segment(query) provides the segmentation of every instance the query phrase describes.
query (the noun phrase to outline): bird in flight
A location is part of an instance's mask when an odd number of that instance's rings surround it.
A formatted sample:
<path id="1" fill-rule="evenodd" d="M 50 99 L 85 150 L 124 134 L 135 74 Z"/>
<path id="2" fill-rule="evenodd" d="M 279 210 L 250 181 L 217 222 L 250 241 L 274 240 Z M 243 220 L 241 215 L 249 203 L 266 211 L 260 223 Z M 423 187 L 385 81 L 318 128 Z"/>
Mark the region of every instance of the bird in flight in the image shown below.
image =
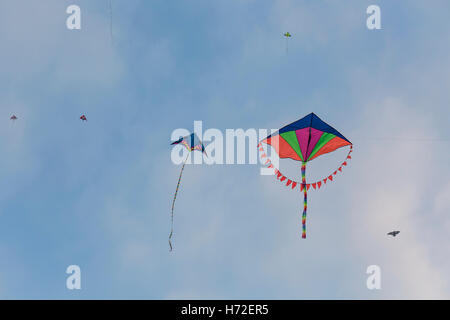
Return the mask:
<path id="1" fill-rule="evenodd" d="M 17 117 L 14 115 L 12 115 L 10 118 L 10 120 L 14 120 L 12 121 L 17 120 Z"/>
<path id="2" fill-rule="evenodd" d="M 390 235 L 394 237 L 400 233 L 400 231 L 392 231 L 386 234 L 389 235 Z"/>
<path id="3" fill-rule="evenodd" d="M 85 115 L 83 115 L 79 118 L 83 121 L 87 121 L 87 119 Z"/>

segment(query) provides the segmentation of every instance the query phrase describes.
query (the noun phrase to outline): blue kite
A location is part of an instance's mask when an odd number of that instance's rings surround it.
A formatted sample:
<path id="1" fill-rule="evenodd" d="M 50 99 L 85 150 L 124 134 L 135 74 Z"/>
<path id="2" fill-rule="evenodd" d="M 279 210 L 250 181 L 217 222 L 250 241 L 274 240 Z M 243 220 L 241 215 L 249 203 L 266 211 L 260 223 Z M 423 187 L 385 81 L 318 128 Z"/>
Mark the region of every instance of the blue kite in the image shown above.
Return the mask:
<path id="1" fill-rule="evenodd" d="M 182 144 L 188 151 L 187 155 L 183 163 L 179 177 L 177 185 L 172 204 L 171 215 L 171 229 L 169 237 L 169 241 L 170 251 L 174 248 L 172 246 L 171 239 L 173 235 L 173 218 L 174 206 L 179 188 L 184 168 L 187 160 L 191 152 L 196 150 L 200 151 L 205 154 L 206 154 L 204 145 L 195 133 L 191 133 L 189 136 L 181 137 L 176 141 L 170 144 L 173 145 Z"/>

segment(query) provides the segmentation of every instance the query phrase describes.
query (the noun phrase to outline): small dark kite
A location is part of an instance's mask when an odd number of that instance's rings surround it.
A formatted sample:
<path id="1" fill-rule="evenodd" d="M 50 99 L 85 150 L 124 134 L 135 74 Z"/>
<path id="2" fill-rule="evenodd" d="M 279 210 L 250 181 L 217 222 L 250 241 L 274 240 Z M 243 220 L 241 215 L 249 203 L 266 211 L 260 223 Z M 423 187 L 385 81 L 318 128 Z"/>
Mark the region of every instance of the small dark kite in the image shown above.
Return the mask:
<path id="1" fill-rule="evenodd" d="M 390 235 L 394 237 L 400 233 L 400 231 L 393 231 L 386 234 L 389 235 Z"/>

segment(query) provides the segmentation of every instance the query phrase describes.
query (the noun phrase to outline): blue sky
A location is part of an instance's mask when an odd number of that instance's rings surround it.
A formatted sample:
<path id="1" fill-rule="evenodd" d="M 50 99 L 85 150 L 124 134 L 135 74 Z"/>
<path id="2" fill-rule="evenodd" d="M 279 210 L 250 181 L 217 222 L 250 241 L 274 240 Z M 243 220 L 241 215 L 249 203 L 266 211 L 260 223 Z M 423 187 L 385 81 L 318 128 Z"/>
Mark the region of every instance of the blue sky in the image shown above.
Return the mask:
<path id="1" fill-rule="evenodd" d="M 59 299 L 123 298 L 127 299 L 222 298 L 311 299 L 450 298 L 449 267 L 450 201 L 448 124 L 450 95 L 448 88 L 450 77 L 448 2 L 347 1 L 345 5 L 331 1 L 161 1 L 113 0 L 113 35 L 111 39 L 109 7 L 106 0 L 41 1 L 5 0 L 0 3 L 0 64 L 0 252 L 0 298 Z M 352 162 L 334 183 L 308 196 L 308 240 L 300 239 L 301 196 L 280 185 L 273 177 L 259 176 L 259 165 L 187 166 L 177 200 L 176 215 L 175 252 L 168 253 L 169 211 L 180 168 L 170 162 L 170 134 L 177 128 L 192 129 L 194 120 L 203 120 L 203 128 L 278 128 L 313 111 L 352 141 L 355 146 Z M 345 155 L 345 149 L 311 162 L 306 175 L 316 180 L 329 173 Z M 65 27 L 66 9 L 72 3 L 82 7 L 82 30 L 72 31 Z M 366 27 L 366 8 L 373 3 L 381 6 L 382 30 L 369 31 Z M 67 265 L 81 266 L 82 290 L 68 291 L 65 286 Z M 366 289 L 366 267 L 372 264 L 381 266 L 382 290 Z M 300 173 L 296 163 L 281 162 L 294 175 Z M 393 229 L 402 230 L 398 238 L 388 239 L 385 233 Z M 283 32 L 292 33 L 287 54 Z M 80 114 L 87 114 L 88 123 L 79 121 Z M 19 119 L 13 123 L 8 118 L 15 113 Z"/>

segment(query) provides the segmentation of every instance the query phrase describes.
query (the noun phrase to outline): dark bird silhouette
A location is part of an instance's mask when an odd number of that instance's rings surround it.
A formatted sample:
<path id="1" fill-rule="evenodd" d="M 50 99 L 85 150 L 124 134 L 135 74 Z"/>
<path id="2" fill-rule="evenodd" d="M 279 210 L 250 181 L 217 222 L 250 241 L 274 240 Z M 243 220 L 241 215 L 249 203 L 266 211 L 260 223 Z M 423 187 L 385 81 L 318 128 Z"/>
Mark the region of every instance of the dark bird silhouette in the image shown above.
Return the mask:
<path id="1" fill-rule="evenodd" d="M 394 237 L 400 233 L 400 231 L 392 231 L 386 234 L 389 235 L 390 235 Z"/>
<path id="2" fill-rule="evenodd" d="M 17 120 L 17 117 L 14 115 L 13 115 L 9 118 L 14 121 L 15 120 Z"/>
<path id="3" fill-rule="evenodd" d="M 87 119 L 85 115 L 83 115 L 79 118 L 83 121 L 87 121 Z"/>

